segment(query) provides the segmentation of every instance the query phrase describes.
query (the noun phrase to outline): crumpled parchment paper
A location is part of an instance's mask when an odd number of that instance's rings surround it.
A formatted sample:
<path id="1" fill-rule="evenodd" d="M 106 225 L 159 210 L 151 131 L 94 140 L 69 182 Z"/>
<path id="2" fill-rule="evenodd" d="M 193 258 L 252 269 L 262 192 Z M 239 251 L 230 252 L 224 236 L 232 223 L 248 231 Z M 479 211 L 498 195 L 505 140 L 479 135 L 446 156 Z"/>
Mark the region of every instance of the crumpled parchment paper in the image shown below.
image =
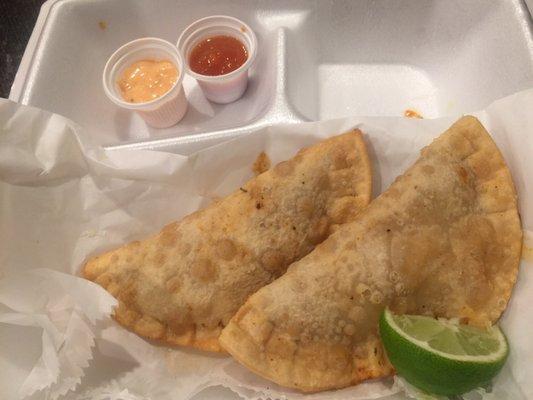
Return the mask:
<path id="1" fill-rule="evenodd" d="M 5 399 L 75 399 L 156 400 L 213 398 L 276 399 L 360 399 L 420 397 L 420 393 L 398 378 L 373 381 L 337 391 L 306 395 L 282 388 L 251 373 L 230 358 L 184 349 L 169 349 L 153 345 L 117 325 L 109 316 L 116 301 L 100 287 L 78 277 L 79 269 L 88 257 L 157 231 L 164 225 L 208 204 L 214 198 L 228 194 L 252 176 L 251 165 L 262 150 L 275 162 L 289 158 L 299 149 L 324 138 L 358 126 L 365 133 L 373 161 L 375 196 L 382 191 L 418 157 L 419 150 L 452 124 L 452 119 L 421 120 L 400 118 L 356 118 L 270 127 L 202 151 L 189 157 L 158 151 L 136 150 L 104 150 L 96 146 L 80 127 L 62 117 L 0 99 L 0 372 L 0 398 Z M 530 336 L 533 329 L 533 264 L 533 153 L 533 89 L 495 102 L 483 111 L 476 113 L 497 142 L 512 172 L 519 195 L 522 223 L 526 231 L 524 253 L 518 281 L 510 305 L 500 323 L 512 344 L 509 362 L 490 388 L 480 389 L 466 395 L 465 399 L 533 399 L 533 347 Z"/>

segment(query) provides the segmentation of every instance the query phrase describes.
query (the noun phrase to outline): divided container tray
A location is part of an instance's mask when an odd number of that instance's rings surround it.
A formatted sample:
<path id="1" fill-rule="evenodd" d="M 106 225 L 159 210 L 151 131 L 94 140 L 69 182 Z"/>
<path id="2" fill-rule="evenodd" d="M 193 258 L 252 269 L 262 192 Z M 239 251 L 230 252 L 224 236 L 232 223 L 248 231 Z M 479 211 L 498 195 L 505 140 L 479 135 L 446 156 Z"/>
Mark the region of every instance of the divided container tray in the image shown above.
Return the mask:
<path id="1" fill-rule="evenodd" d="M 525 2 L 518 0 L 437 0 L 431 1 L 351 0 L 272 0 L 267 2 L 256 0 L 160 0 L 156 2 L 137 0 L 50 0 L 44 4 L 11 91 L 10 99 L 59 113 L 79 123 L 98 143 L 111 148 L 145 148 L 188 153 L 269 124 L 315 120 L 357 115 L 376 116 L 401 116 L 406 109 L 415 109 L 427 118 L 460 114 L 482 108 L 494 100 L 533 85 L 533 43 L 531 17 Z M 183 120 L 171 128 L 158 130 L 147 126 L 139 116 L 117 107 L 106 98 L 101 83 L 101 73 L 107 59 L 114 50 L 130 40 L 145 36 L 155 36 L 176 43 L 181 32 L 192 22 L 203 17 L 218 14 L 234 16 L 247 23 L 256 33 L 259 45 L 257 58 L 251 70 L 249 87 L 241 99 L 231 104 L 219 105 L 207 101 L 193 78 L 185 77 L 184 87 L 190 102 L 189 109 Z"/>

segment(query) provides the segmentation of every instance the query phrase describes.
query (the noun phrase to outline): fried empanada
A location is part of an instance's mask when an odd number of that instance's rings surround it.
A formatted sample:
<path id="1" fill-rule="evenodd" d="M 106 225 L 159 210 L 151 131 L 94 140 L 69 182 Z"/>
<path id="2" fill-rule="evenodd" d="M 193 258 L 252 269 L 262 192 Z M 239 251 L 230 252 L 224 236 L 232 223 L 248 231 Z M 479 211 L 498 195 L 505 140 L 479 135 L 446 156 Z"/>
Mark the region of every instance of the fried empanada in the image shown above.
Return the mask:
<path id="1" fill-rule="evenodd" d="M 371 168 L 361 132 L 357 130 L 322 141 L 298 153 L 293 159 L 283 162 L 251 180 L 227 197 L 214 203 L 208 207 L 167 226 L 158 234 L 145 240 L 131 243 L 90 260 L 83 271 L 85 277 L 101 285 L 120 301 L 114 315 L 117 321 L 142 336 L 171 345 L 189 345 L 203 350 L 221 351 L 218 340 L 221 330 L 250 295 L 284 273 L 288 265 L 304 256 L 327 237 L 335 226 L 353 219 L 355 215 L 369 203 L 371 195 Z"/>
<path id="2" fill-rule="evenodd" d="M 366 379 L 386 376 L 393 372 L 382 347 L 378 334 L 378 318 L 386 305 L 397 313 L 419 314 L 450 318 L 456 317 L 467 323 L 482 326 L 494 323 L 505 309 L 517 276 L 521 247 L 521 231 L 515 191 L 510 173 L 497 147 L 478 120 L 473 117 L 464 117 L 422 151 L 419 160 L 351 222 L 342 226 L 310 254 L 290 266 L 286 274 L 250 297 L 222 332 L 220 342 L 237 360 L 258 374 L 281 385 L 309 392 L 349 386 Z"/>

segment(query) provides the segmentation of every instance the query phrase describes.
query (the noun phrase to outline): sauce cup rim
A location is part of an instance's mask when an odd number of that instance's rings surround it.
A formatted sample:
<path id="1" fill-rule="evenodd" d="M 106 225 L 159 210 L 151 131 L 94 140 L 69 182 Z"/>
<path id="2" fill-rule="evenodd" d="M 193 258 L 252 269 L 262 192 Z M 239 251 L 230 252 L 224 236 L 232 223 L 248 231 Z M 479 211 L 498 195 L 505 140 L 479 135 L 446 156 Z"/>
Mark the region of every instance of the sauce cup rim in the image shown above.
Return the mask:
<path id="1" fill-rule="evenodd" d="M 234 17 L 223 15 L 214 15 L 199 19 L 188 26 L 181 34 L 176 45 L 183 55 L 186 72 L 197 80 L 216 83 L 215 82 L 225 81 L 235 77 L 246 71 L 250 68 L 256 57 L 257 51 L 257 38 L 253 30 L 244 22 Z M 208 31 L 217 28 L 228 28 L 238 33 L 237 37 L 241 41 L 240 37 L 244 36 L 249 38 L 250 44 L 242 43 L 247 47 L 248 53 L 248 58 L 239 68 L 226 74 L 218 75 L 205 75 L 194 72 L 189 65 L 189 61 L 187 57 L 188 50 L 191 44 L 189 44 L 190 38 L 199 34 L 199 32 Z M 231 23 L 229 24 L 223 24 L 224 21 Z M 235 26 L 241 26 L 240 30 Z M 212 19 L 213 23 L 209 24 Z"/>
<path id="2" fill-rule="evenodd" d="M 109 99 L 121 107 L 132 110 L 145 111 L 156 109 L 179 94 L 183 80 L 186 70 L 185 64 L 182 56 L 178 48 L 170 42 L 160 38 L 154 37 L 142 37 L 126 43 L 118 48 L 108 59 L 103 70 L 102 79 L 104 90 Z M 122 98 L 115 88 L 116 82 L 116 70 L 118 66 L 123 64 L 125 59 L 129 58 L 134 53 L 150 47 L 156 48 L 162 50 L 168 54 L 170 61 L 174 63 L 178 69 L 178 78 L 171 88 L 161 96 L 152 100 L 145 102 L 134 103 L 128 102 Z"/>

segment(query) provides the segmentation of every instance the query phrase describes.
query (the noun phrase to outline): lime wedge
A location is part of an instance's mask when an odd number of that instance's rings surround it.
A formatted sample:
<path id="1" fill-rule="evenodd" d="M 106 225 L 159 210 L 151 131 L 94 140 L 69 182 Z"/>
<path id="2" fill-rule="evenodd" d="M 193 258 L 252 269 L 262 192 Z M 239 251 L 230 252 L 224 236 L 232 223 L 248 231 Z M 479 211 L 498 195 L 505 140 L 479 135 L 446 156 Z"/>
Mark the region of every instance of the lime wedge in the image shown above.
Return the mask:
<path id="1" fill-rule="evenodd" d="M 387 308 L 380 318 L 380 335 L 389 359 L 399 374 L 416 387 L 430 393 L 440 395 L 456 395 L 464 393 L 490 381 L 501 369 L 508 355 L 508 345 L 503 333 L 496 325 L 486 330 L 456 323 L 452 320 L 434 319 L 429 317 L 410 315 L 394 315 Z"/>

